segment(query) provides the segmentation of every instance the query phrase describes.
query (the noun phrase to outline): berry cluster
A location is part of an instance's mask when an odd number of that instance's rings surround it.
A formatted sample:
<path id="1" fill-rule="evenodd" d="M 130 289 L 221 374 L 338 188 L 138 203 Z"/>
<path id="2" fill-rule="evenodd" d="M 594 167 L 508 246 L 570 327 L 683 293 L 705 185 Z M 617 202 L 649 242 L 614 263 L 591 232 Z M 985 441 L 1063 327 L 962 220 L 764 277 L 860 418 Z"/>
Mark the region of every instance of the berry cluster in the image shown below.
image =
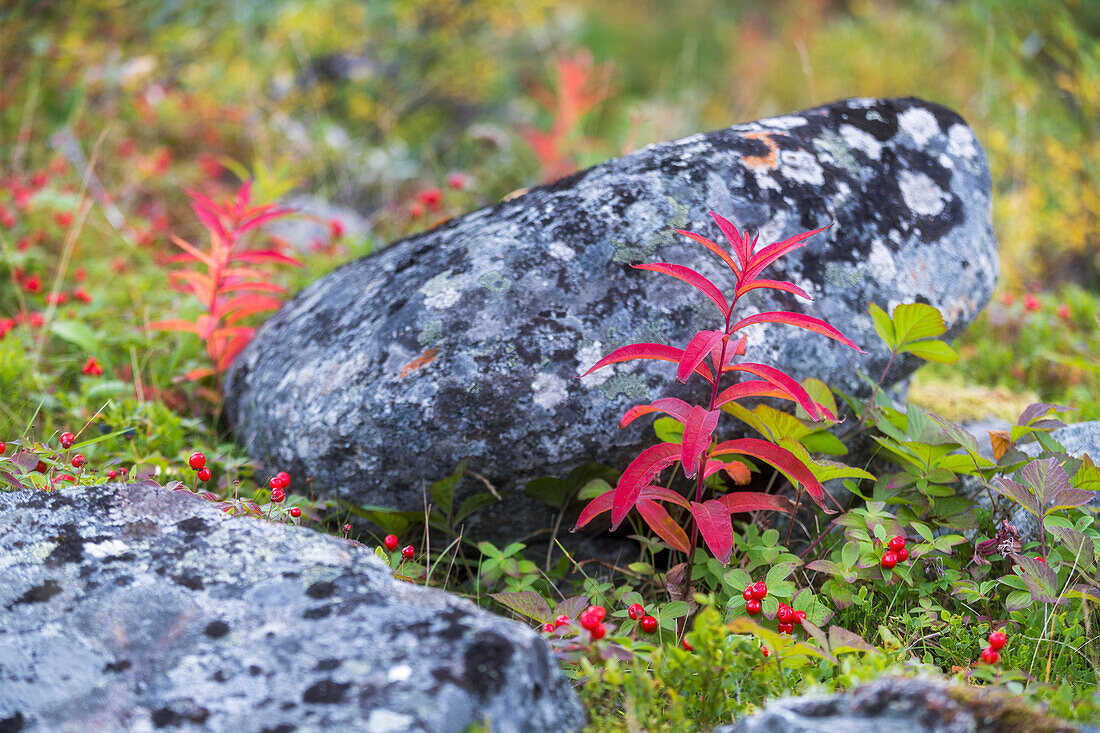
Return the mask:
<path id="1" fill-rule="evenodd" d="M 906 546 L 906 538 L 903 536 L 896 536 L 888 541 L 888 548 L 884 553 L 880 562 L 881 567 L 887 569 L 892 569 L 900 562 L 904 562 L 908 560 L 909 556 L 909 552 Z"/>
<path id="2" fill-rule="evenodd" d="M 807 615 L 805 611 L 797 611 L 786 604 L 780 603 L 776 614 L 777 626 L 779 633 L 793 634 L 794 625 L 801 625 Z"/>
<path id="3" fill-rule="evenodd" d="M 271 490 L 271 501 L 274 503 L 281 503 L 285 497 L 285 490 L 289 487 L 290 481 L 290 477 L 287 472 L 283 471 L 277 474 L 269 480 L 269 486 Z"/>
<path id="4" fill-rule="evenodd" d="M 990 634 L 988 638 L 989 645 L 981 652 L 981 661 L 987 664 L 997 664 L 999 661 L 999 650 L 1003 648 L 1007 643 L 1007 635 L 1003 632 L 998 631 Z"/>
<path id="5" fill-rule="evenodd" d="M 553 633 L 557 628 L 570 625 L 570 620 L 568 616 L 563 614 L 557 616 L 553 622 L 548 622 L 543 625 L 542 630 L 546 633 Z"/>
<path id="6" fill-rule="evenodd" d="M 594 605 L 589 607 L 579 615 L 578 619 L 582 628 L 586 629 L 593 640 L 597 640 L 603 638 L 606 634 L 606 627 L 603 622 L 606 615 L 606 610 L 601 606 Z"/>
<path id="7" fill-rule="evenodd" d="M 206 467 L 206 456 L 201 452 L 195 451 L 189 457 L 188 463 L 191 469 L 195 470 L 199 481 L 206 482 L 210 480 L 212 475 L 210 469 Z"/>
<path id="8" fill-rule="evenodd" d="M 629 606 L 627 611 L 628 617 L 632 620 L 639 621 L 639 626 L 644 633 L 651 634 L 658 632 L 659 624 L 656 618 L 647 614 L 644 608 L 641 604 L 635 603 Z"/>
<path id="9" fill-rule="evenodd" d="M 761 602 L 767 595 L 768 589 L 765 581 L 758 581 L 744 589 L 743 594 L 746 605 L 746 611 L 751 617 L 759 614 L 762 608 Z"/>

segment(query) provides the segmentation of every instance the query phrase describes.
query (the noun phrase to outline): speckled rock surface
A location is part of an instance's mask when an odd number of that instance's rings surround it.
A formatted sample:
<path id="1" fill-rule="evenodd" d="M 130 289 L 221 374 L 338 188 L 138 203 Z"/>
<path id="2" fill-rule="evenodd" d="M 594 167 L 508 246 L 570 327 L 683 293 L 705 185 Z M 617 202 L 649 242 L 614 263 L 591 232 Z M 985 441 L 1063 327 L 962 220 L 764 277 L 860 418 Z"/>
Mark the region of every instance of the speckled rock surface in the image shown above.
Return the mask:
<path id="1" fill-rule="evenodd" d="M 1000 691 L 956 686 L 928 679 L 894 677 L 884 678 L 842 694 L 782 699 L 769 705 L 761 712 L 740 721 L 736 724 L 715 729 L 715 733 L 882 733 L 895 730 L 907 733 L 1001 733 L 1074 731 L 1078 729 L 1028 709 L 1021 701 Z"/>
<path id="2" fill-rule="evenodd" d="M 1076 458 L 1081 458 L 1088 455 L 1096 465 L 1100 465 L 1100 421 L 1088 421 L 1069 425 L 1051 431 L 1051 436 L 1063 446 L 1068 454 Z M 1025 542 L 1039 540 L 1039 528 L 1036 518 L 1024 508 L 1018 507 L 1008 519 L 1018 528 L 1021 540 Z M 989 504 L 989 493 L 972 477 L 963 477 L 960 491 L 960 495 L 967 497 L 988 508 Z M 1040 452 L 1039 443 L 1032 442 L 1020 446 L 1021 451 L 1030 456 L 1038 456 Z M 1095 500 L 1090 504 L 1094 508 L 1100 508 L 1100 501 Z M 987 434 L 975 431 L 980 440 L 985 439 Z M 1010 426 L 1004 425 L 1001 429 L 1008 430 Z M 999 500 L 1008 503 L 1008 498 Z"/>
<path id="3" fill-rule="evenodd" d="M 702 248 L 670 231 L 670 225 L 722 240 L 707 211 L 714 209 L 769 242 L 834 222 L 829 230 L 770 270 L 770 277 L 790 279 L 816 298 L 808 306 L 784 293 L 758 290 L 744 297 L 742 315 L 780 307 L 823 317 L 873 353 L 868 358 L 819 335 L 774 323 L 749 328 L 749 358 L 783 368 L 798 378 L 816 376 L 850 392 L 864 391 L 856 370 L 879 375 L 887 357 L 873 331 L 867 306 L 923 301 L 942 309 L 952 336 L 960 332 L 988 301 L 999 267 L 990 218 L 990 179 L 984 153 L 973 132 L 956 113 L 916 99 L 856 99 L 651 146 L 511 200 L 465 216 L 337 269 L 306 288 L 263 326 L 227 375 L 225 403 L 240 440 L 254 457 L 311 480 L 314 492 L 360 503 L 421 510 L 424 481 L 445 476 L 463 456 L 504 494 L 520 490 L 532 477 L 563 474 L 589 460 L 619 467 L 653 436 L 645 419 L 619 431 L 617 422 L 627 406 L 671 393 L 673 365 L 651 361 L 616 365 L 579 380 L 574 378 L 614 348 L 635 341 L 661 341 L 682 346 L 698 328 L 715 328 L 713 306 L 688 286 L 666 276 L 631 269 L 629 262 L 667 261 L 688 265 L 725 284 L 722 264 Z M 518 535 L 552 524 L 550 511 L 522 498 L 499 504 L 489 524 L 500 535 Z M 900 380 L 917 364 L 904 359 L 892 376 Z"/>
<path id="4" fill-rule="evenodd" d="M 245 518 L 230 518 L 192 494 L 141 485 L 0 494 L 0 695 L 0 731 L 149 731 L 153 730 L 292 731 L 464 731 L 471 723 L 485 721 L 495 731 L 578 730 L 586 720 L 581 705 L 541 639 L 532 631 L 443 592 L 393 580 L 384 564 L 366 547 L 306 530 Z"/>

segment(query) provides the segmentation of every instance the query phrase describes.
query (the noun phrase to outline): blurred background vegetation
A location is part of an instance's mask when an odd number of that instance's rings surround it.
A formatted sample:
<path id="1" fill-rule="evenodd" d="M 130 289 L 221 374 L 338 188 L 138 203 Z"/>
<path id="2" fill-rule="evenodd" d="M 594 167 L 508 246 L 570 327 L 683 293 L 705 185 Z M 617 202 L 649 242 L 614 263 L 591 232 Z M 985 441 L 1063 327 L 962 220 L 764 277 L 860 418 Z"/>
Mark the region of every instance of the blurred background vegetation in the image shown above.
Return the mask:
<path id="1" fill-rule="evenodd" d="M 792 0 L 766 3 L 743 0 L 392 0 L 162 0 L 18 0 L 0 5 L 0 181 L 0 207 L 21 214 L 0 236 L 9 277 L 0 289 L 0 315 L 28 321 L 46 293 L 24 287 L 28 271 L 64 286 L 80 268 L 93 302 L 59 314 L 88 328 L 0 342 L 5 400 L 0 429 L 19 432 L 37 412 L 87 420 L 104 397 L 132 397 L 130 416 L 147 413 L 150 400 L 186 416 L 216 415 L 216 382 L 184 382 L 178 376 L 206 364 L 194 336 L 151 332 L 142 325 L 194 307 L 163 276 L 172 234 L 201 240 L 201 228 L 187 205 L 186 188 L 218 197 L 253 175 L 258 199 L 272 200 L 293 191 L 339 205 L 350 235 L 315 238 L 299 251 L 304 268 L 271 276 L 293 291 L 345 260 L 531 185 L 655 142 L 853 96 L 917 96 L 952 107 L 968 120 L 987 150 L 994 184 L 994 219 L 1002 250 L 1002 284 L 992 307 L 961 341 L 963 364 L 921 373 L 914 394 L 955 417 L 994 409 L 1010 395 L 1072 401 L 1084 417 L 1100 417 L 1100 327 L 1096 320 L 1100 280 L 1100 3 L 1090 0 Z M 105 379 L 93 385 L 79 369 L 91 351 L 105 368 Z M 36 176 L 43 176 L 29 203 L 18 199 Z M 63 223 L 65 210 L 78 213 L 78 228 Z"/>

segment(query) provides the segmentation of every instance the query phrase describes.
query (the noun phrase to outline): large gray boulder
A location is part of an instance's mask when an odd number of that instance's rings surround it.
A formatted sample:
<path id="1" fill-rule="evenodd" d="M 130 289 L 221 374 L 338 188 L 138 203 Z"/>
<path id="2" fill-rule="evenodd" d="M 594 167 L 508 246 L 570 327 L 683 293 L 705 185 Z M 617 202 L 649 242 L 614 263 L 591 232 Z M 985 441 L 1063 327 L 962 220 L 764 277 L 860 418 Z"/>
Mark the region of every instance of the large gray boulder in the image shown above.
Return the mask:
<path id="1" fill-rule="evenodd" d="M 888 677 L 856 688 L 844 694 L 816 695 L 783 699 L 769 705 L 761 712 L 746 718 L 733 725 L 717 728 L 714 733 L 883 733 L 894 730 L 909 733 L 1018 733 L 1024 731 L 1072 732 L 1079 729 L 1028 708 L 1019 698 L 996 689 L 970 687 L 922 678 Z"/>
<path id="2" fill-rule="evenodd" d="M 310 481 L 314 492 L 360 503 L 409 510 L 422 510 L 425 480 L 445 476 L 462 457 L 502 493 L 511 496 L 537 475 L 561 475 L 583 462 L 620 466 L 653 437 L 644 419 L 620 432 L 616 425 L 626 407 L 668 394 L 675 368 L 664 361 L 622 364 L 574 379 L 615 347 L 636 341 L 660 341 L 682 346 L 698 328 L 717 328 L 713 306 L 683 282 L 628 267 L 630 262 L 665 261 L 690 265 L 723 285 L 729 280 L 715 256 L 670 230 L 674 226 L 724 241 L 707 212 L 713 209 L 769 242 L 832 223 L 831 229 L 771 269 L 769 276 L 792 280 L 816 299 L 811 305 L 774 291 L 755 290 L 740 301 L 741 314 L 784 308 L 825 318 L 872 354 L 868 357 L 821 336 L 788 326 L 764 324 L 749 329 L 749 359 L 776 365 L 798 378 L 814 376 L 852 393 L 867 393 L 858 371 L 878 376 L 888 357 L 873 330 L 867 306 L 923 301 L 942 309 L 952 337 L 972 320 L 988 300 L 999 268 L 990 215 L 990 177 L 983 150 L 962 117 L 943 107 L 915 99 L 851 99 L 807 111 L 656 144 L 397 243 L 378 254 L 345 265 L 307 287 L 268 321 L 234 363 L 225 383 L 225 404 L 239 439 L 256 459 Z M 506 500 L 484 524 L 500 535 L 517 536 L 553 524 L 550 511 L 529 500 Z M 890 372 L 893 380 L 903 379 L 916 365 L 916 359 L 901 359 Z M 699 381 L 671 393 L 704 399 Z"/>
<path id="3" fill-rule="evenodd" d="M 444 592 L 397 581 L 369 548 L 338 538 L 250 518 L 230 518 L 197 496 L 146 485 L 107 485 L 94 488 L 0 493 L 0 710 L 0 731 L 214 730 L 219 731 L 464 731 L 475 722 L 497 731 L 578 730 L 586 717 L 576 696 L 539 636 L 520 624 L 496 617 Z"/>

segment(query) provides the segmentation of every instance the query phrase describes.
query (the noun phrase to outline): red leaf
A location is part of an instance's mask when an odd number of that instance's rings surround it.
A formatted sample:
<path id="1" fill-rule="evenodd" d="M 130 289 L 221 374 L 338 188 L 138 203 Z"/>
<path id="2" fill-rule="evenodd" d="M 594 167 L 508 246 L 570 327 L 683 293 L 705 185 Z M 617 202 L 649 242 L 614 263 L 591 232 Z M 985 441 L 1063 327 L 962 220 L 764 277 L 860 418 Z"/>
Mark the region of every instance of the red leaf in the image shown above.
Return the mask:
<path id="1" fill-rule="evenodd" d="M 743 285 L 739 285 L 736 290 L 736 296 L 738 297 L 751 290 L 762 288 L 767 288 L 779 290 L 794 294 L 807 300 L 812 301 L 813 299 L 807 293 L 797 286 L 789 282 L 764 279 L 757 279 Z"/>
<path id="2" fill-rule="evenodd" d="M 198 326 L 194 323 L 179 319 L 175 320 L 170 320 L 154 322 L 149 325 L 149 329 L 171 331 L 181 331 L 198 334 Z"/>
<path id="3" fill-rule="evenodd" d="M 662 506 L 648 499 L 640 499 L 637 504 L 637 508 L 642 518 L 654 533 L 672 547 L 686 554 L 690 552 L 687 535 L 684 530 L 676 523 Z"/>
<path id="4" fill-rule="evenodd" d="M 302 267 L 302 262 L 294 258 L 274 250 L 246 250 L 235 253 L 230 257 L 230 261 L 238 261 L 254 263 L 263 263 L 286 264 Z"/>
<path id="5" fill-rule="evenodd" d="M 777 511 L 792 513 L 794 509 L 794 504 L 789 498 L 779 495 L 756 492 L 735 492 L 718 497 L 717 501 L 721 502 L 731 514 L 758 511 Z M 736 464 L 744 467 L 744 464 L 738 463 Z"/>
<path id="6" fill-rule="evenodd" d="M 712 435 L 717 423 L 720 411 L 708 411 L 697 405 L 692 407 L 687 419 L 681 443 L 681 461 L 685 475 L 689 479 L 697 476 L 699 457 L 710 444 Z"/>
<path id="7" fill-rule="evenodd" d="M 731 330 L 731 334 L 750 325 L 765 322 L 776 322 L 792 325 L 822 334 L 840 342 L 863 354 L 867 353 L 833 327 L 820 319 L 802 314 L 784 311 L 761 313 L 746 317 L 737 322 Z"/>
<path id="8" fill-rule="evenodd" d="M 597 496 L 590 501 L 581 512 L 574 527 L 574 531 L 579 528 L 584 526 L 597 516 L 610 510 L 612 506 L 615 490 L 611 489 Z"/>
<path id="9" fill-rule="evenodd" d="M 698 367 L 703 366 L 702 361 L 715 345 L 726 336 L 722 331 L 699 331 L 692 338 L 684 350 L 679 362 L 676 375 L 676 380 L 685 384 L 691 373 L 698 370 Z"/>
<path id="10" fill-rule="evenodd" d="M 724 564 L 728 562 L 734 544 L 731 519 L 729 511 L 720 500 L 709 500 L 702 503 L 691 502 L 690 510 L 702 537 L 714 556 Z"/>
<path id="11" fill-rule="evenodd" d="M 716 305 L 724 319 L 728 318 L 730 307 L 722 293 L 717 286 L 704 276 L 688 267 L 667 263 L 651 263 L 645 264 L 631 265 L 636 269 L 647 270 L 666 274 L 688 283 L 708 297 Z"/>
<path id="12" fill-rule="evenodd" d="M 701 244 L 708 249 L 719 256 L 727 265 L 731 270 L 736 280 L 740 275 L 740 268 L 727 251 L 712 241 L 695 233 L 677 229 L 673 229 L 678 233 L 687 237 Z"/>
<path id="13" fill-rule="evenodd" d="M 208 255 L 184 240 L 174 235 L 171 235 L 171 240 L 193 258 L 205 264 L 209 267 L 214 267 L 214 260 Z"/>
<path id="14" fill-rule="evenodd" d="M 747 282 L 755 279 L 762 270 L 777 259 L 792 251 L 805 245 L 805 240 L 828 228 L 828 226 L 801 233 L 781 242 L 769 245 L 755 255 L 745 270 L 745 275 L 743 280 Z"/>
<path id="15" fill-rule="evenodd" d="M 665 442 L 648 448 L 636 457 L 623 473 L 616 487 L 612 509 L 612 530 L 617 529 L 633 506 L 643 486 L 655 475 L 678 459 L 681 450 L 679 445 Z"/>
<path id="16" fill-rule="evenodd" d="M 243 233 L 260 226 L 269 221 L 287 216 L 293 213 L 288 209 L 274 209 L 274 210 L 255 216 L 241 223 L 237 229 L 238 233 Z"/>
<path id="17" fill-rule="evenodd" d="M 732 223 L 714 211 L 709 212 L 716 222 L 725 237 L 729 240 L 741 263 L 743 272 L 750 260 L 751 254 L 751 243 L 747 236 L 747 233 L 743 236 Z M 739 278 L 740 281 L 746 278 Z"/>
<path id="18" fill-rule="evenodd" d="M 689 502 L 685 497 L 671 489 L 664 487 L 653 485 L 646 485 L 642 490 L 639 496 L 639 500 L 646 499 L 652 501 L 665 501 L 674 503 L 685 508 L 689 507 Z"/>
<path id="19" fill-rule="evenodd" d="M 683 400 L 669 397 L 659 399 L 650 404 L 637 405 L 631 408 L 625 413 L 620 422 L 620 428 L 624 428 L 639 416 L 659 411 L 667 414 L 683 424 L 686 422 L 691 406 Z"/>
<path id="20" fill-rule="evenodd" d="M 683 357 L 683 350 L 678 348 L 662 344 L 650 343 L 639 343 L 618 348 L 600 360 L 592 367 L 578 378 L 582 378 L 602 367 L 614 363 L 636 359 L 648 359 L 661 360 L 679 363 Z M 709 381 L 714 382 L 709 369 L 704 364 L 699 364 L 695 371 Z"/>
<path id="21" fill-rule="evenodd" d="M 778 369 L 765 364 L 749 363 L 740 363 L 729 367 L 727 371 L 745 371 L 762 378 L 786 393 L 789 397 L 803 408 L 813 421 L 820 421 L 825 417 L 820 410 L 820 406 L 813 400 L 802 386 L 790 376 Z"/>
<path id="22" fill-rule="evenodd" d="M 773 466 L 793 483 L 801 483 L 817 504 L 827 513 L 835 513 L 824 505 L 824 490 L 821 484 L 807 467 L 791 452 L 767 441 L 750 438 L 742 438 L 719 443 L 709 454 L 709 458 L 732 453 L 758 458 Z"/>
<path id="23" fill-rule="evenodd" d="M 285 288 L 276 284 L 264 282 L 255 282 L 243 281 L 223 285 L 220 289 L 221 293 L 235 292 L 240 291 L 274 292 L 285 293 Z"/>
<path id="24" fill-rule="evenodd" d="M 772 383 L 762 380 L 748 380 L 733 385 L 719 394 L 716 399 L 715 406 L 719 407 L 729 402 L 738 400 L 748 397 L 774 397 L 791 400 L 791 395 L 784 391 L 776 388 Z"/>

